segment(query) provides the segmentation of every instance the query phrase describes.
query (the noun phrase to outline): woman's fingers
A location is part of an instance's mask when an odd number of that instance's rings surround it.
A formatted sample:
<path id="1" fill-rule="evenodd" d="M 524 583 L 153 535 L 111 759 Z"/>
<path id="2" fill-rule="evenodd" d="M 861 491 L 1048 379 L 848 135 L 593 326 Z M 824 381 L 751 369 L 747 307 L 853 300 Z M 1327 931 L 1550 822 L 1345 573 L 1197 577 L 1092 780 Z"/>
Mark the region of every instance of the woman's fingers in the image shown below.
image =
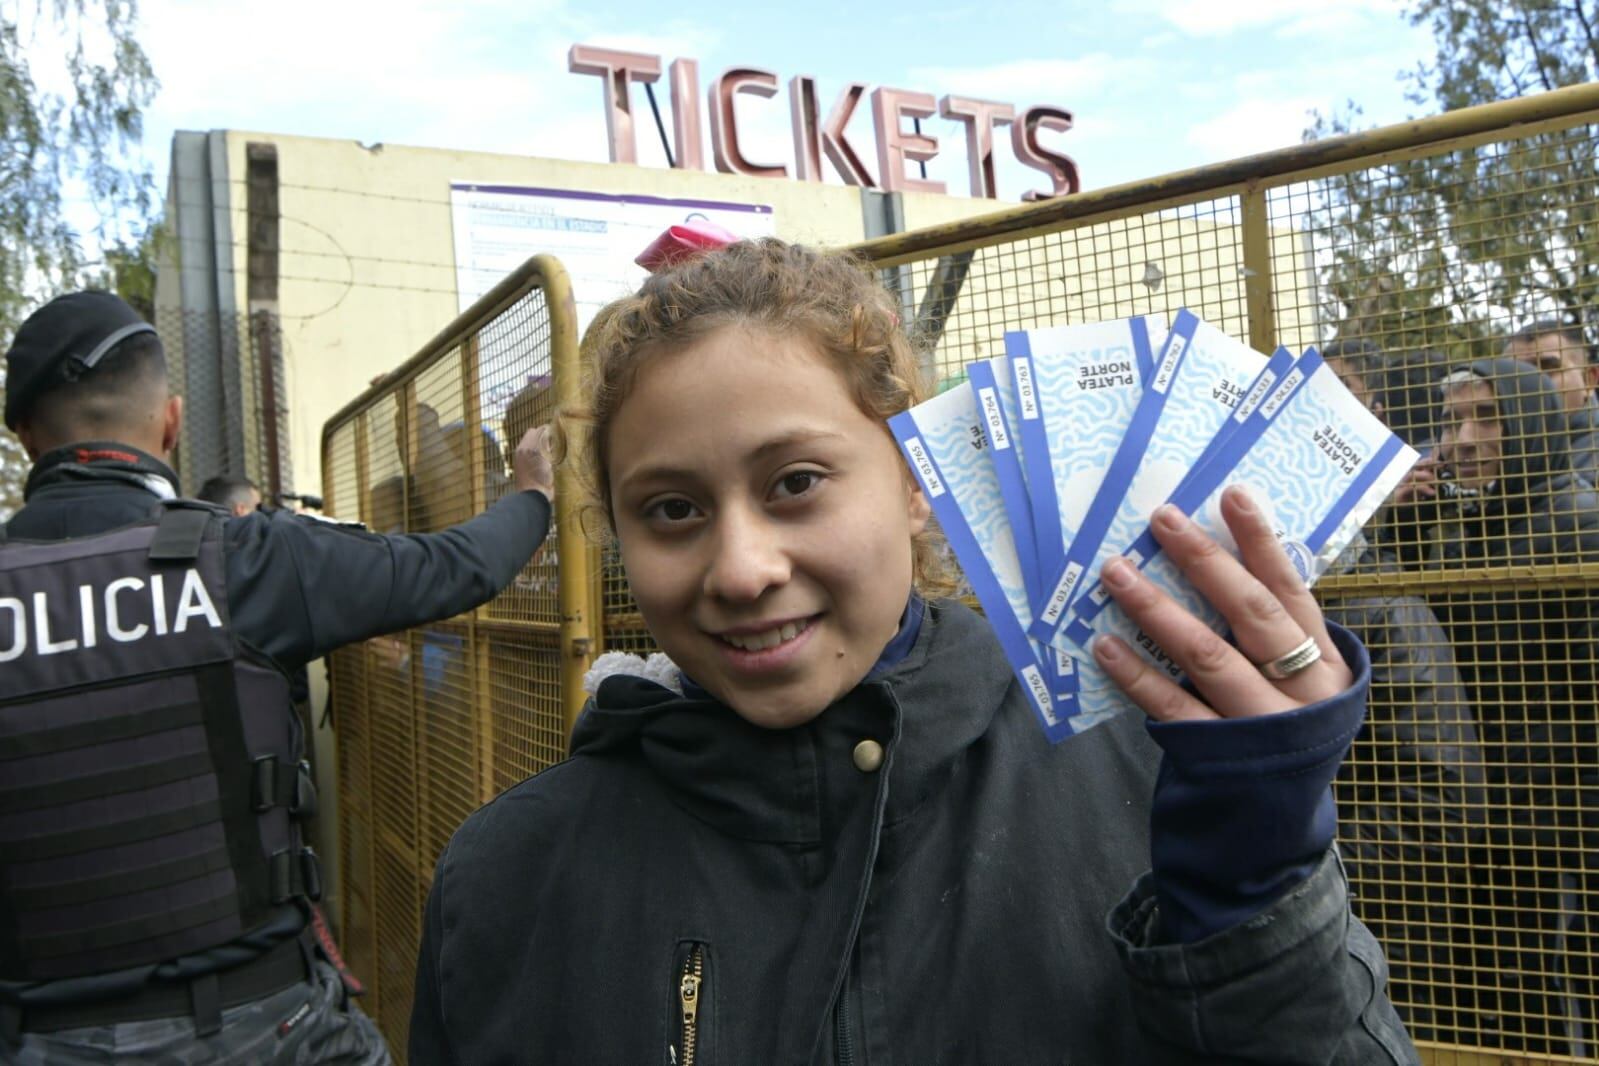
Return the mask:
<path id="1" fill-rule="evenodd" d="M 1173 506 L 1159 509 L 1152 524 L 1163 551 L 1202 596 L 1226 619 L 1237 647 L 1231 646 L 1186 608 L 1159 589 L 1126 560 L 1109 560 L 1101 570 L 1105 584 L 1127 615 L 1181 669 L 1208 704 L 1225 716 L 1269 714 L 1335 696 L 1353 682 L 1349 671 L 1329 638 L 1320 610 L 1262 512 L 1242 489 L 1231 488 L 1223 495 L 1222 512 L 1243 560 L 1234 557 Z M 1101 663 L 1121 686 L 1138 685 L 1140 693 L 1128 692 L 1151 715 L 1169 720 L 1181 701 L 1152 680 L 1171 681 L 1155 669 L 1146 678 L 1127 663 L 1116 669 L 1101 655 Z M 1322 658 L 1284 679 L 1267 679 L 1256 664 L 1269 663 L 1301 647 L 1312 638 Z"/>
<path id="2" fill-rule="evenodd" d="M 1246 490 L 1236 486 L 1228 488 L 1222 496 L 1222 514 L 1239 548 L 1243 566 L 1261 584 L 1266 595 L 1280 605 L 1297 627 L 1296 644 L 1306 636 L 1315 638 L 1322 654 L 1320 662 L 1280 684 L 1305 703 L 1337 695 L 1353 683 L 1353 676 L 1332 641 L 1321 610 L 1296 566 L 1277 538 L 1268 521 Z M 1248 645 L 1239 637 L 1240 646 L 1256 661 L 1264 662 L 1290 651 L 1279 634 L 1258 646 Z M 1238 627 L 1227 614 L 1236 634 Z"/>
<path id="3" fill-rule="evenodd" d="M 1108 560 L 1100 571 L 1103 581 L 1130 620 L 1163 651 L 1198 691 L 1203 700 L 1224 717 L 1266 714 L 1291 709 L 1302 702 L 1277 688 L 1236 649 L 1142 574 L 1126 558 Z"/>
<path id="4" fill-rule="evenodd" d="M 1151 718 L 1160 722 L 1207 720 L 1219 717 L 1213 710 L 1148 663 L 1116 636 L 1101 635 L 1094 638 L 1091 648 L 1096 660 L 1108 676 Z"/>

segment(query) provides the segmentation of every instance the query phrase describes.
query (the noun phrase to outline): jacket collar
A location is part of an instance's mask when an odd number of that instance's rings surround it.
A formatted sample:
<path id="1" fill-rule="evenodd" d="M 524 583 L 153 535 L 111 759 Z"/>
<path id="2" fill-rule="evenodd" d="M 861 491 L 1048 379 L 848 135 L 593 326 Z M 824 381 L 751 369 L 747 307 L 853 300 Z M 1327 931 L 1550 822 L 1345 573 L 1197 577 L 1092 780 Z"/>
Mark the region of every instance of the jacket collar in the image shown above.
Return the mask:
<path id="1" fill-rule="evenodd" d="M 178 495 L 179 477 L 167 464 L 135 447 L 112 441 L 83 441 L 50 451 L 41 456 L 30 471 L 24 490 L 24 499 L 31 499 L 37 490 L 52 485 L 85 480 L 101 480 L 120 481 L 144 488 L 159 499 L 171 499 Z"/>
<path id="2" fill-rule="evenodd" d="M 886 748 L 881 773 L 887 777 L 886 822 L 911 815 L 954 767 L 961 753 L 985 734 L 1013 679 L 987 624 L 963 605 L 949 601 L 929 605 L 913 646 L 897 665 L 862 683 L 808 723 L 785 731 L 757 728 L 713 699 L 682 696 L 643 678 L 620 675 L 605 679 L 573 732 L 572 754 L 582 755 L 635 749 L 686 810 L 722 831 L 744 839 L 791 844 L 815 844 L 827 839 L 842 801 L 832 782 L 868 779 L 848 762 L 855 744 L 873 738 Z"/>

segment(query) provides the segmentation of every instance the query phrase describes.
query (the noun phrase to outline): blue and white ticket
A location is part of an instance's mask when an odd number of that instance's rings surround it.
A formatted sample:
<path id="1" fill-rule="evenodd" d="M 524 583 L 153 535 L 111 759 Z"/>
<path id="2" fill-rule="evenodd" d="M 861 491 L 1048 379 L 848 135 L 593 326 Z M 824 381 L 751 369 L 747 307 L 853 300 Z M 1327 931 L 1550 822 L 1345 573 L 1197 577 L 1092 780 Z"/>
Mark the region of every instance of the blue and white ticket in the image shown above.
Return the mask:
<path id="1" fill-rule="evenodd" d="M 978 599 L 1050 742 L 1057 742 L 1074 733 L 1071 720 L 1079 677 L 1070 657 L 1030 640 L 1025 632 L 1031 617 L 1028 595 L 995 468 L 984 432 L 977 393 L 969 380 L 889 420 L 891 430 L 928 499 L 942 529 Z"/>
<path id="2" fill-rule="evenodd" d="M 1313 349 L 1306 352 L 1258 412 L 1268 423 L 1251 449 L 1215 459 L 1231 468 L 1191 514 L 1197 524 L 1236 555 L 1236 548 L 1219 510 L 1224 484 L 1243 484 L 1269 513 L 1276 534 L 1308 585 L 1315 582 L 1397 485 L 1419 457 L 1344 388 L 1334 372 Z M 1225 619 L 1186 581 L 1165 553 L 1157 553 L 1143 563 L 1146 576 L 1218 632 L 1225 630 Z M 1116 634 L 1173 677 L 1181 676 L 1174 663 L 1112 602 L 1093 623 L 1096 632 Z M 1142 544 L 1154 545 L 1152 536 L 1141 535 Z"/>
<path id="3" fill-rule="evenodd" d="M 1016 429 L 1019 410 L 1007 358 L 997 357 L 991 360 L 973 362 L 966 370 L 975 393 L 982 418 L 985 438 L 989 445 L 1030 603 L 1035 603 L 1042 591 L 1031 504 L 1021 456 L 1022 445 Z"/>
<path id="4" fill-rule="evenodd" d="M 1042 580 L 1057 575 L 1064 563 L 1066 548 L 1075 538 L 1089 500 L 1100 487 L 1116 449 L 1140 401 L 1153 360 L 1151 332 L 1163 333 L 1163 322 L 1136 317 L 1109 322 L 1006 332 L 1005 341 L 1020 417 L 1020 431 L 1038 560 L 1039 580 L 1030 591 L 1035 612 L 1042 605 L 1046 588 Z"/>
<path id="5" fill-rule="evenodd" d="M 1097 581 L 1100 566 L 1113 551 L 1133 541 L 1146 524 L 1153 509 L 1167 498 L 1193 468 L 1268 367 L 1266 358 L 1185 310 L 1178 313 L 1141 398 L 1062 561 L 1048 581 L 1049 595 L 1035 613 L 1031 636 L 1069 650 L 1075 646 L 1062 632 L 1070 619 L 1068 608 L 1082 589 Z"/>
<path id="6" fill-rule="evenodd" d="M 1257 442 L 1270 422 L 1305 376 L 1292 373 L 1297 360 L 1285 347 L 1278 349 L 1233 411 L 1223 428 L 1219 430 L 1166 501 L 1180 508 L 1186 514 L 1192 514 L 1222 482 L 1245 453 Z M 1094 632 L 1093 621 L 1107 605 L 1110 597 L 1097 578 L 1069 605 L 1067 623 L 1062 632 L 1073 644 L 1085 650 Z M 1143 532 L 1131 544 L 1123 545 L 1119 552 L 1142 568 L 1160 549 L 1146 523 Z"/>

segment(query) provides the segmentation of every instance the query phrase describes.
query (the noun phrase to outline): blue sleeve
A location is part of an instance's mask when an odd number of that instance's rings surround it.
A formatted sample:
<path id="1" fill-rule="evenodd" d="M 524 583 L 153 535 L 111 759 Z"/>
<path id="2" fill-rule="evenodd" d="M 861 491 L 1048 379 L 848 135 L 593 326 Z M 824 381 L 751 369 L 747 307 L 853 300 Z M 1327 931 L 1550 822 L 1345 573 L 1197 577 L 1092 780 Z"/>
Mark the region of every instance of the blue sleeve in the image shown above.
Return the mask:
<path id="1" fill-rule="evenodd" d="M 1164 752 L 1151 813 L 1151 861 L 1162 938 L 1173 943 L 1193 943 L 1252 918 L 1313 873 L 1334 839 L 1337 818 L 1330 785 L 1363 720 L 1371 665 L 1365 648 L 1348 630 L 1329 622 L 1328 629 L 1355 677 L 1354 685 L 1337 697 L 1282 714 L 1217 721 L 1150 723 L 1147 730 Z"/>
<path id="2" fill-rule="evenodd" d="M 513 580 L 547 536 L 551 504 L 541 492 L 512 492 L 476 517 L 438 533 L 385 535 L 290 515 L 258 513 L 229 521 L 225 529 L 227 589 L 232 622 L 240 637 L 286 666 L 301 664 L 349 643 L 459 615 L 494 597 Z"/>

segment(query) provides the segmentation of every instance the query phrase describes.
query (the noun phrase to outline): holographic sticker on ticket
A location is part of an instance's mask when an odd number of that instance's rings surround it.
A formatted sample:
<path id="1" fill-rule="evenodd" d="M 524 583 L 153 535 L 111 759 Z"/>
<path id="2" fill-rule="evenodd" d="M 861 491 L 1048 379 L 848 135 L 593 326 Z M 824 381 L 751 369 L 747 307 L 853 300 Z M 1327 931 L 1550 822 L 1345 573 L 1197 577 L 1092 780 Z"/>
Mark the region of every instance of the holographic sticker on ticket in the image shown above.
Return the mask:
<path id="1" fill-rule="evenodd" d="M 1303 380 L 1303 375 L 1289 378 L 1297 359 L 1285 348 L 1279 348 L 1236 406 L 1224 427 L 1219 431 L 1167 500 L 1189 515 L 1206 500 L 1242 457 L 1257 441 L 1296 383 Z M 1097 579 L 1070 604 L 1064 634 L 1076 646 L 1085 650 L 1094 632 L 1093 621 L 1107 605 L 1110 597 Z M 1133 544 L 1123 546 L 1120 553 L 1142 568 L 1160 549 L 1147 525 Z"/>
<path id="2" fill-rule="evenodd" d="M 1144 385 L 1152 361 L 1149 324 L 1142 316 L 1109 322 L 1006 332 L 1005 343 L 1020 411 L 1020 431 L 1041 579 L 1052 579 L 1063 566 L 1066 546 L 1073 541 L 1088 504 L 1100 487 L 1117 446 L 1145 392 Z M 1046 587 L 1041 582 L 1031 590 L 1035 612 L 1042 604 Z"/>
<path id="3" fill-rule="evenodd" d="M 992 458 L 984 434 L 977 396 L 969 380 L 889 420 L 892 431 L 949 542 L 1049 740 L 1056 743 L 1073 733 L 1069 724 L 1078 677 L 1070 658 L 1028 639 L 1025 629 L 1031 617 L 1022 573 Z M 1061 674 L 1062 662 L 1070 672 Z"/>
<path id="4" fill-rule="evenodd" d="M 1097 581 L 1100 566 L 1111 552 L 1131 542 L 1147 523 L 1151 512 L 1183 481 L 1265 369 L 1267 359 L 1184 310 L 1177 316 L 1146 390 L 1060 568 L 1048 582 L 1050 595 L 1038 610 L 1030 632 L 1033 637 L 1069 649 L 1075 647 L 1062 632 L 1071 617 L 1067 609 L 1080 591 Z"/>
<path id="5" fill-rule="evenodd" d="M 1312 348 L 1303 355 L 1260 411 L 1270 421 L 1253 448 L 1239 458 L 1223 482 L 1244 485 L 1268 515 L 1280 541 L 1307 584 L 1313 584 L 1351 541 L 1419 457 L 1344 388 L 1334 372 Z M 1163 552 L 1147 561 L 1143 573 L 1218 633 L 1226 627 L 1219 613 L 1186 580 Z M 1181 674 L 1168 657 L 1113 602 L 1094 622 L 1096 632 L 1115 633 L 1174 678 Z M 1220 513 L 1221 484 L 1191 514 L 1199 526 L 1236 555 L 1236 546 Z M 1283 394 L 1280 407 L 1271 408 L 1279 394 Z"/>

